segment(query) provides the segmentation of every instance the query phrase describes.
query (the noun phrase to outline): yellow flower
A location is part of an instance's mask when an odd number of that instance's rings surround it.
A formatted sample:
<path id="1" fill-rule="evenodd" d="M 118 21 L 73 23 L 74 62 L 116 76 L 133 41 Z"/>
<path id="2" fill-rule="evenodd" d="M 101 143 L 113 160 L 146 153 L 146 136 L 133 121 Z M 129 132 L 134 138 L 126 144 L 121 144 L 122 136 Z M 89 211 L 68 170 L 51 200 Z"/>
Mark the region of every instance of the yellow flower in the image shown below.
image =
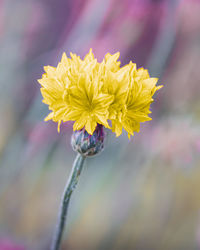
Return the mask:
<path id="1" fill-rule="evenodd" d="M 48 66 L 44 67 L 45 72 L 40 80 L 38 80 L 41 85 L 41 91 L 43 98 L 43 102 L 48 105 L 51 112 L 45 119 L 45 121 L 52 119 L 54 122 L 58 122 L 58 131 L 60 131 L 60 126 L 61 122 L 74 121 L 73 130 L 79 130 L 84 127 L 89 134 L 93 134 L 98 123 L 110 129 L 118 136 L 122 133 L 122 127 L 126 130 L 129 136 L 133 135 L 134 131 L 139 131 L 140 123 L 152 119 L 148 117 L 150 104 L 153 101 L 152 96 L 160 87 L 156 87 L 157 78 L 150 78 L 147 70 L 141 69 L 136 70 L 136 65 L 131 62 L 127 65 L 120 68 L 119 56 L 119 52 L 113 55 L 108 53 L 105 58 L 101 63 L 97 62 L 91 50 L 83 60 L 78 56 L 74 54 L 70 54 L 71 58 L 68 58 L 64 52 L 60 63 L 55 67 Z M 112 127 L 109 126 L 108 119 L 112 122 Z"/>
<path id="2" fill-rule="evenodd" d="M 156 78 L 150 78 L 148 71 L 141 68 L 137 70 L 136 65 L 130 62 L 129 67 L 129 85 L 127 95 L 125 100 L 124 98 L 124 106 L 120 113 L 118 113 L 118 117 L 113 121 L 113 130 L 118 137 L 122 132 L 122 127 L 128 132 L 128 136 L 132 135 L 136 132 L 139 132 L 140 128 L 140 123 L 151 120 L 151 118 L 147 115 L 152 112 L 150 112 L 150 105 L 153 101 L 152 97 L 156 91 L 163 86 L 156 86 L 158 79 Z"/>

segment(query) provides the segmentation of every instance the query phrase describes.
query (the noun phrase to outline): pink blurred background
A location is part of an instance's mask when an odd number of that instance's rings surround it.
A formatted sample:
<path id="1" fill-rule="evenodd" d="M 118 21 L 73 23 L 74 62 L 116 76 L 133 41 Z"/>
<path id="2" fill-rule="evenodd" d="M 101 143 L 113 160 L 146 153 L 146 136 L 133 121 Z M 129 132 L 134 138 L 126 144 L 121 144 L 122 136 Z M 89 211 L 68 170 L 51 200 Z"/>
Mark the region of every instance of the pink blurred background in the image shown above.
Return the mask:
<path id="1" fill-rule="evenodd" d="M 139 66 L 148 68 L 152 76 L 159 77 L 159 83 L 165 85 L 155 97 L 155 101 L 152 106 L 152 121 L 141 126 L 141 131 L 129 141 L 125 133 L 118 138 L 108 132 L 104 153 L 94 158 L 88 159 L 76 190 L 71 201 L 67 226 L 63 241 L 63 250 L 72 249 L 143 249 L 175 250 L 180 249 L 200 249 L 200 72 L 200 0 L 47 0 L 0 0 L 0 165 L 0 250 L 48 250 L 56 221 L 60 198 L 75 155 L 70 146 L 70 138 L 72 131 L 72 123 L 61 125 L 61 133 L 57 134 L 56 124 L 42 121 L 48 112 L 48 108 L 41 102 L 42 98 L 37 80 L 42 74 L 44 65 L 56 66 L 64 50 L 68 54 L 73 51 L 83 57 L 92 48 L 96 57 L 101 60 L 107 52 L 113 53 L 120 51 L 120 59 L 122 66 L 132 60 Z"/>

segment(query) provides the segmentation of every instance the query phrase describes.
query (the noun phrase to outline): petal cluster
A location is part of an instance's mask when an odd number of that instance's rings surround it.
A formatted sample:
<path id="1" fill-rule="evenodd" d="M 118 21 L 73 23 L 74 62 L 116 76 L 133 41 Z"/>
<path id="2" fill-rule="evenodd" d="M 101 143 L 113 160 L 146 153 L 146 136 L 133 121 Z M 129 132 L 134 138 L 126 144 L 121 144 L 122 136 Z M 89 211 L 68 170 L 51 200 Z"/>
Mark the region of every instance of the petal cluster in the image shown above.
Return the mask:
<path id="1" fill-rule="evenodd" d="M 137 69 L 135 64 L 131 62 L 127 65 L 120 67 L 119 56 L 119 52 L 113 55 L 107 54 L 101 63 L 97 62 L 91 50 L 83 60 L 75 54 L 70 54 L 71 58 L 68 58 L 64 52 L 61 60 L 56 67 L 48 66 L 44 67 L 45 72 L 42 77 L 38 81 L 41 85 L 41 91 L 43 98 L 43 102 L 48 105 L 51 112 L 44 120 L 52 120 L 58 123 L 58 131 L 60 131 L 60 126 L 61 122 L 74 121 L 73 130 L 79 130 L 84 127 L 87 132 L 92 135 L 97 125 L 101 124 L 107 128 L 111 129 L 118 137 L 122 132 L 123 127 L 128 132 L 128 136 L 133 135 L 135 131 L 139 132 L 141 122 L 152 120 L 149 116 L 150 110 L 150 105 L 153 101 L 152 97 L 156 91 L 163 86 L 156 86 L 158 78 L 150 78 L 148 71 L 142 68 Z"/>

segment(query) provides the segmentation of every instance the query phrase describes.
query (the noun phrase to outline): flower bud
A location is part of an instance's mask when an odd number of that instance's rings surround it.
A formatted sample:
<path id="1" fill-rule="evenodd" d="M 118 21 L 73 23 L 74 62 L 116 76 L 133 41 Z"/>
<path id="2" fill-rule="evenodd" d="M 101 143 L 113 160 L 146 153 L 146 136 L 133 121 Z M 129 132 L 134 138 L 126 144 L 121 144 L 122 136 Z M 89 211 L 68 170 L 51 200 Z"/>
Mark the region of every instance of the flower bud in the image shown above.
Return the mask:
<path id="1" fill-rule="evenodd" d="M 103 126 L 99 124 L 97 124 L 96 128 L 92 135 L 88 134 L 84 127 L 83 129 L 76 131 L 74 131 L 71 138 L 71 144 L 74 151 L 78 152 L 84 156 L 91 156 L 95 155 L 99 153 L 103 150 L 104 146 L 104 140 L 105 134 L 103 128 Z"/>

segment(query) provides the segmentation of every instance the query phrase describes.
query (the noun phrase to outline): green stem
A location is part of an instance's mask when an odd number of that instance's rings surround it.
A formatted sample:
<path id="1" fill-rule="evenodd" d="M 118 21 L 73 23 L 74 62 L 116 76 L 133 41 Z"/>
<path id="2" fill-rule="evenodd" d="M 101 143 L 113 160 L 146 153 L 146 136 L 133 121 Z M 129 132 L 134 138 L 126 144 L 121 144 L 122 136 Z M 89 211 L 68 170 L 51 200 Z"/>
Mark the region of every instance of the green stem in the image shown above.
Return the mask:
<path id="1" fill-rule="evenodd" d="M 79 177 L 82 169 L 85 157 L 82 155 L 78 153 L 74 162 L 73 167 L 71 171 L 71 173 L 67 183 L 65 187 L 61 202 L 58 220 L 58 222 L 53 239 L 51 247 L 51 250 L 59 250 L 61 242 L 61 240 L 65 225 L 70 198 L 72 193 L 76 186 L 78 182 Z"/>

